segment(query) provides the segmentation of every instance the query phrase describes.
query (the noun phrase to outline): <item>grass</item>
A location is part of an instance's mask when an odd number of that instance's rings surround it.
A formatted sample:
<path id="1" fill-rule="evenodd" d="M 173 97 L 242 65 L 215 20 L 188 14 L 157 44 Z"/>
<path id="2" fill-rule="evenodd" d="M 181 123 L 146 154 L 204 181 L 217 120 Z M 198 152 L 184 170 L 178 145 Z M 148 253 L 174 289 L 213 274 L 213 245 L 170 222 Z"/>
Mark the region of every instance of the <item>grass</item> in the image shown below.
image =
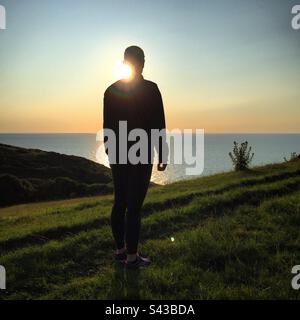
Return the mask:
<path id="1" fill-rule="evenodd" d="M 109 224 L 109 215 L 112 202 L 112 196 L 104 196 L 16 206 L 0 209 L 0 264 L 7 268 L 7 291 L 0 291 L 0 299 L 298 299 L 299 293 L 291 288 L 291 268 L 300 262 L 300 161 L 265 166 L 244 172 L 232 172 L 151 188 L 143 207 L 142 231 L 140 251 L 150 255 L 153 261 L 151 268 L 138 271 L 127 271 L 112 264 L 113 241 Z"/>

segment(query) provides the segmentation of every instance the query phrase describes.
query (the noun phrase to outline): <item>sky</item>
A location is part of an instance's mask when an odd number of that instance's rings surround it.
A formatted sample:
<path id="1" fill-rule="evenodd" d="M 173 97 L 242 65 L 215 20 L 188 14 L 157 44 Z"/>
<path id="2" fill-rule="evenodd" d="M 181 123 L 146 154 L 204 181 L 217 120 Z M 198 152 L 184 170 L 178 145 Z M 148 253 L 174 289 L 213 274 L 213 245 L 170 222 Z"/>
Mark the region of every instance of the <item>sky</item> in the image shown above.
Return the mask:
<path id="1" fill-rule="evenodd" d="M 103 94 L 106 88 L 115 81 L 113 69 L 117 61 L 122 59 L 126 46 L 137 45 L 144 49 L 146 57 L 144 77 L 157 83 L 163 96 L 168 129 L 203 129 L 209 133 L 233 133 L 237 132 L 258 133 L 300 133 L 300 30 L 293 30 L 291 26 L 291 8 L 300 1 L 278 0 L 200 0 L 194 1 L 160 0 L 104 0 L 0 0 L 6 10 L 7 30 L 0 30 L 0 133 L 61 133 L 65 132 L 94 133 L 102 128 Z"/>

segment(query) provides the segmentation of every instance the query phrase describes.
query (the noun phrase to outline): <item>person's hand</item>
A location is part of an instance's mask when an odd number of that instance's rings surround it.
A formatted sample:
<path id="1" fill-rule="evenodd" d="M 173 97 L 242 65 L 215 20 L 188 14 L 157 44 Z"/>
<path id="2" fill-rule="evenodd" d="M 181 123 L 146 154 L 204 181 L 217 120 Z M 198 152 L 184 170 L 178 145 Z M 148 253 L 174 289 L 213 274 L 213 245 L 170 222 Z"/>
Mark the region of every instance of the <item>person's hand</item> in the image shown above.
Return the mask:
<path id="1" fill-rule="evenodd" d="M 161 163 L 160 162 L 157 166 L 157 170 L 160 171 L 165 171 L 167 166 L 167 164 Z"/>

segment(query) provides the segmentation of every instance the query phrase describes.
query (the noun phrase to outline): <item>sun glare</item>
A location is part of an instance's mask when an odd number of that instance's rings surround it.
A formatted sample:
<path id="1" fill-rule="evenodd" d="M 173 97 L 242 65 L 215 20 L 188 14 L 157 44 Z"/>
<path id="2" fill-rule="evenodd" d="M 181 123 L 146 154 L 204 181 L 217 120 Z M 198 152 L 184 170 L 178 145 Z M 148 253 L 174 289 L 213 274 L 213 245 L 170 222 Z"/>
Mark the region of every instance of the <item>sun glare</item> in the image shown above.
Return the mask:
<path id="1" fill-rule="evenodd" d="M 114 75 L 115 79 L 119 80 L 122 79 L 126 79 L 130 78 L 132 74 L 132 70 L 130 66 L 120 61 L 119 60 L 115 66 L 114 71 Z"/>

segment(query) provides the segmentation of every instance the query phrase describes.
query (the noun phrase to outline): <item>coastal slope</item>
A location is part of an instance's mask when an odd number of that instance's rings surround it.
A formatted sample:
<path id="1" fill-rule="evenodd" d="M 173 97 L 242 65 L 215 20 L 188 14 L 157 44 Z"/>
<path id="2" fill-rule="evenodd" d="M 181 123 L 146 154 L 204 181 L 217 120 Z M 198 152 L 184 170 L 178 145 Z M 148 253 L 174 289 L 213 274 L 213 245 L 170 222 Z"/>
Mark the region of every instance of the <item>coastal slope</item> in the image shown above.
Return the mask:
<path id="1" fill-rule="evenodd" d="M 300 160 L 260 167 L 243 172 L 229 172 L 153 188 L 149 190 L 142 212 L 142 223 L 140 253 L 149 255 L 153 262 L 151 268 L 135 272 L 125 272 L 122 267 L 113 265 L 113 253 L 114 245 L 109 223 L 113 195 L 14 206 L 0 209 L 0 263 L 7 269 L 7 291 L 0 291 L 0 299 L 207 299 L 299 299 L 298 291 L 292 288 L 292 266 L 300 264 L 300 240 L 299 236 L 300 218 Z"/>

